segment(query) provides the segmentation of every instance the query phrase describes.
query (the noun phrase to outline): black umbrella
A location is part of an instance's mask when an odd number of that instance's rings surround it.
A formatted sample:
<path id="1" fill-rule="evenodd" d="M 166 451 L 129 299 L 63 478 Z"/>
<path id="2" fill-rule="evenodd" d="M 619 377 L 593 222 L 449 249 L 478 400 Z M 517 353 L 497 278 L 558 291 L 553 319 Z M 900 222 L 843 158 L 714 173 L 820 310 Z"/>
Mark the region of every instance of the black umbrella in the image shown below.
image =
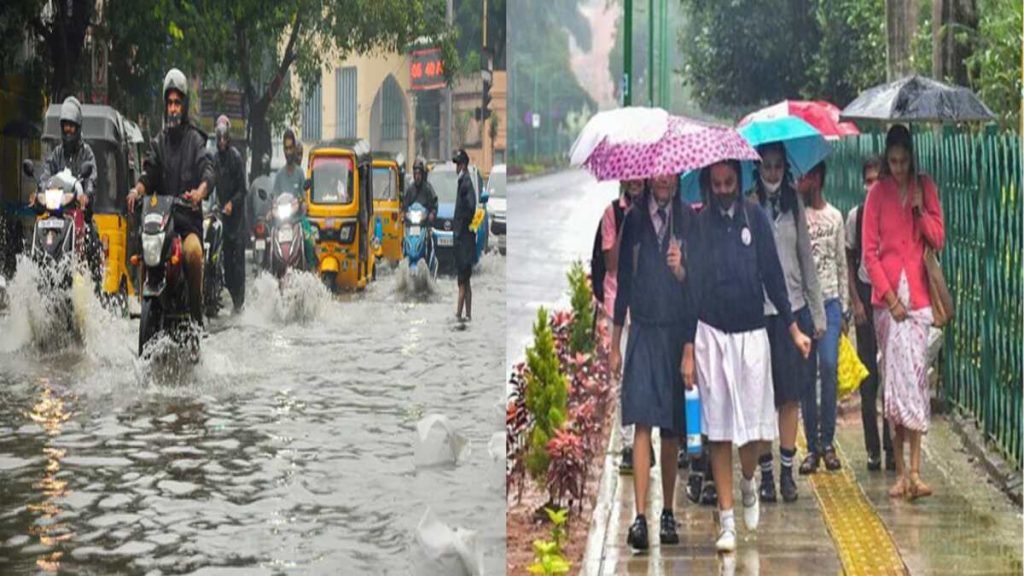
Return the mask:
<path id="1" fill-rule="evenodd" d="M 842 120 L 867 120 L 896 122 L 900 121 L 949 122 L 984 121 L 994 119 L 994 115 L 974 93 L 965 87 L 948 85 L 929 78 L 914 75 L 889 83 L 871 88 L 863 92 L 843 110 L 840 116 Z"/>

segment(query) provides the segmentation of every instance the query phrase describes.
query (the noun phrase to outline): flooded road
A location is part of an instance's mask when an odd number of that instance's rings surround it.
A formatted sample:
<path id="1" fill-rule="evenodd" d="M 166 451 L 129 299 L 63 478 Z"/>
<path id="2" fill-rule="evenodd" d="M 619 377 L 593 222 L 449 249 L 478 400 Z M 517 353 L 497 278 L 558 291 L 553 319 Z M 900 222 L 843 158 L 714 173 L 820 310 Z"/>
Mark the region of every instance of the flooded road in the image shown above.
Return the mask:
<path id="1" fill-rule="evenodd" d="M 504 477 L 488 452 L 488 442 L 504 425 L 502 381 L 505 362 L 505 258 L 487 254 L 474 277 L 474 321 L 461 331 L 454 322 L 456 280 L 443 277 L 430 294 L 412 290 L 401 270 L 387 271 L 363 293 L 330 298 L 311 277 L 282 298 L 271 279 L 248 279 L 247 309 L 238 317 L 222 316 L 210 324 L 198 366 L 175 362 L 173 352 L 149 363 L 136 359 L 137 321 L 113 318 L 85 297 L 83 343 L 60 352 L 45 351 L 32 333 L 35 301 L 30 283 L 14 279 L 10 309 L 0 316 L 0 573 L 182 574 L 234 566 L 239 574 L 322 574 L 346 573 L 409 574 L 417 551 L 416 527 L 429 508 L 441 523 L 474 531 L 486 574 L 505 573 Z M 469 450 L 456 465 L 416 468 L 416 423 L 429 413 L 446 415 L 453 431 L 467 439 Z"/>

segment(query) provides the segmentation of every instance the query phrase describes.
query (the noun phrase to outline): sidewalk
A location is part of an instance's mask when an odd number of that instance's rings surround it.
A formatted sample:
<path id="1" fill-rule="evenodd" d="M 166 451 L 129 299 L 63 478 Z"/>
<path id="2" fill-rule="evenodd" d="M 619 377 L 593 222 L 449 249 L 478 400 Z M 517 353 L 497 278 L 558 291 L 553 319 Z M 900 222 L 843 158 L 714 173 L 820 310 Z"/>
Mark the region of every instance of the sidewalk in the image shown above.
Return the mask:
<path id="1" fill-rule="evenodd" d="M 657 542 L 657 520 L 662 504 L 659 467 L 653 470 L 649 511 L 652 545 L 647 555 L 634 555 L 626 545 L 626 534 L 634 516 L 633 478 L 605 472 L 614 487 L 602 486 L 601 515 L 597 510 L 582 574 L 876 574 L 997 575 L 1022 573 L 1022 511 L 990 483 L 981 465 L 970 462 L 965 448 L 944 417 L 935 416 L 923 445 L 923 477 L 930 483 L 936 495 L 916 502 L 890 500 L 887 494 L 895 472 L 867 472 L 859 405 L 853 400 L 841 408 L 836 440 L 845 467 L 839 472 L 797 477 L 800 498 L 794 504 L 762 504 L 760 526 L 756 534 L 747 533 L 737 507 L 738 547 L 736 554 L 718 555 L 713 548 L 718 525 L 714 507 L 693 505 L 684 495 L 686 471 L 680 471 L 675 506 L 681 545 L 662 548 Z M 739 478 L 738 455 L 734 453 L 735 478 Z M 621 442 L 616 436 L 612 443 L 617 451 Z M 617 466 L 617 459 L 608 458 L 608 465 Z M 739 503 L 738 480 L 734 492 Z"/>

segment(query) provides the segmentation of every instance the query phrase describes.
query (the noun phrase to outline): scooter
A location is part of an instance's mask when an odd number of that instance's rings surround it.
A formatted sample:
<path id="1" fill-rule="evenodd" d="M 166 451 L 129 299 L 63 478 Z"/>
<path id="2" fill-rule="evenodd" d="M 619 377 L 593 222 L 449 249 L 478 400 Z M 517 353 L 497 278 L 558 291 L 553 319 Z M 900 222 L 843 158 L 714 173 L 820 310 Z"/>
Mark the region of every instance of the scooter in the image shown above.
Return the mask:
<path id="1" fill-rule="evenodd" d="M 222 291 L 224 284 L 224 276 L 222 263 L 223 231 L 222 213 L 218 205 L 208 199 L 203 202 L 203 211 L 204 215 L 203 224 L 204 270 L 203 274 L 204 284 L 203 289 L 205 314 L 210 318 L 216 317 L 222 307 Z"/>
<path id="2" fill-rule="evenodd" d="M 273 209 L 273 228 L 271 236 L 270 253 L 270 271 L 281 284 L 290 269 L 307 270 L 307 261 L 305 253 L 305 240 L 300 220 L 298 199 L 291 194 L 283 193 L 276 199 Z"/>
<path id="3" fill-rule="evenodd" d="M 139 355 L 144 357 L 146 344 L 161 332 L 167 333 L 180 344 L 187 346 L 192 362 L 197 362 L 199 355 L 199 335 L 197 330 L 190 328 L 192 323 L 190 311 L 188 283 L 186 279 L 182 241 L 175 230 L 174 209 L 195 210 L 194 206 L 183 197 L 152 195 L 142 199 L 143 205 L 142 220 L 142 251 L 144 260 L 139 338 Z"/>
<path id="4" fill-rule="evenodd" d="M 64 304 L 63 309 L 72 312 L 71 290 L 79 262 L 84 262 L 85 223 L 83 214 L 78 208 L 79 195 L 83 194 L 80 183 L 92 174 L 94 167 L 91 163 L 84 165 L 79 178 L 74 177 L 68 168 L 48 178 L 48 182 L 40 183 L 33 208 L 37 215 L 32 237 L 30 256 L 39 269 L 39 291 L 59 304 Z M 31 160 L 25 160 L 22 165 L 23 173 L 30 178 L 35 179 L 35 167 Z M 73 315 L 68 314 L 68 323 L 73 326 Z"/>
<path id="5" fill-rule="evenodd" d="M 422 265 L 426 267 L 431 278 L 436 279 L 438 271 L 438 262 L 434 248 L 432 227 L 427 221 L 429 212 L 419 203 L 414 203 L 406 210 L 403 243 L 403 254 L 408 262 L 410 273 L 416 273 L 418 266 Z"/>

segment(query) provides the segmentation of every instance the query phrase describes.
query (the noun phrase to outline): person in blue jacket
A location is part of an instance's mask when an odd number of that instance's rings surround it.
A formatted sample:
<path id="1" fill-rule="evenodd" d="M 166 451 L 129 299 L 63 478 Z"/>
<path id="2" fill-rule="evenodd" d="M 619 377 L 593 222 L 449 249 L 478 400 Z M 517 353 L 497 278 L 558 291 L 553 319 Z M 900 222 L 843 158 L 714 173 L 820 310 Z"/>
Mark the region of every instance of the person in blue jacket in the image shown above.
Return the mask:
<path id="1" fill-rule="evenodd" d="M 622 426 L 635 426 L 634 459 L 636 518 L 629 530 L 627 544 L 637 550 L 646 550 L 649 545 L 645 512 L 650 479 L 651 435 L 653 427 L 659 428 L 661 439 L 661 464 L 664 505 L 660 520 L 660 544 L 675 544 L 679 542 L 673 510 L 678 454 L 678 438 L 685 431 L 683 386 L 679 366 L 688 324 L 693 322 L 686 290 L 683 250 L 694 216 L 692 209 L 680 201 L 677 192 L 679 178 L 675 175 L 654 177 L 651 191 L 638 198 L 624 220 L 620 240 L 616 295 L 610 360 L 612 373 L 618 375 L 622 362 L 620 348 L 623 329 L 628 312 L 631 327 L 627 344 L 625 369 L 622 373 L 621 404 Z"/>
<path id="2" fill-rule="evenodd" d="M 736 530 L 733 512 L 732 445 L 739 446 L 742 472 L 741 490 L 746 528 L 756 530 L 759 520 L 759 499 L 754 478 L 761 442 L 774 440 L 777 424 L 771 366 L 771 355 L 764 311 L 765 292 L 784 320 L 792 340 L 805 358 L 809 355 L 811 342 L 797 325 L 790 306 L 786 283 L 775 245 L 771 224 L 763 211 L 740 195 L 740 163 L 728 160 L 703 169 L 699 176 L 705 205 L 689 238 L 689 282 L 695 321 L 689 325 L 682 356 L 681 372 L 686 389 L 699 386 L 702 408 L 702 429 L 709 439 L 712 471 L 716 483 L 721 525 L 715 548 L 726 553 L 736 549 Z"/>

